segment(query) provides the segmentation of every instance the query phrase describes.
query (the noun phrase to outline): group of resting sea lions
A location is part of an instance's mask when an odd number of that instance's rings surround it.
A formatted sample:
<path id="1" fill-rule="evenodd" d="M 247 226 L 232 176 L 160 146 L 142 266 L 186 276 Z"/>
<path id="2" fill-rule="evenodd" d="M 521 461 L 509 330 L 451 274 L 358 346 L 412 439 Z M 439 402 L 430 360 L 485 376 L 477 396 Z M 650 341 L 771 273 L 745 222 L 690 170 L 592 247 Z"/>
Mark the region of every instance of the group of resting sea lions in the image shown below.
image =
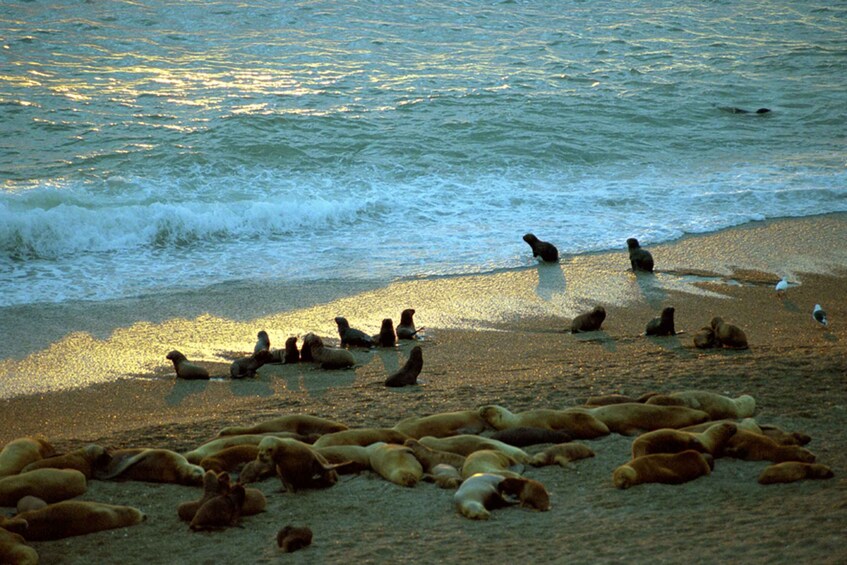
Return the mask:
<path id="1" fill-rule="evenodd" d="M 198 497 L 179 503 L 174 512 L 192 531 L 220 529 L 240 524 L 242 518 L 266 512 L 267 498 L 262 489 L 249 486 L 275 476 L 289 497 L 302 490 L 332 488 L 343 474 L 371 472 L 399 486 L 411 487 L 428 480 L 445 489 L 454 489 L 453 504 L 462 517 L 487 520 L 494 509 L 515 505 L 543 511 L 550 508 L 549 492 L 540 481 L 524 476 L 527 466 L 567 465 L 595 455 L 590 447 L 574 440 L 591 440 L 615 433 L 633 437 L 630 460 L 613 469 L 611 483 L 622 490 L 644 483 L 681 484 L 710 474 L 721 457 L 770 462 L 757 479 L 762 485 L 833 477 L 831 468 L 815 462 L 815 454 L 805 447 L 812 438 L 753 420 L 757 402 L 749 395 L 732 398 L 707 391 L 689 390 L 665 394 L 649 393 L 637 398 L 615 395 L 588 398 L 582 405 L 561 409 L 532 409 L 514 413 L 501 405 L 487 405 L 472 409 L 408 417 L 387 428 L 351 428 L 343 423 L 312 415 L 290 414 L 252 424 L 221 429 L 216 437 L 183 454 L 167 449 L 107 449 L 94 443 L 58 455 L 45 437 L 22 437 L 7 443 L 0 452 L 0 506 L 17 507 L 14 516 L 0 516 L 0 563 L 37 563 L 37 553 L 27 542 L 58 539 L 141 523 L 147 516 L 136 507 L 77 500 L 92 480 L 123 480 L 172 483 L 198 487 Z M 280 530 L 276 541 L 285 552 L 311 544 L 312 529 L 288 525 Z"/>

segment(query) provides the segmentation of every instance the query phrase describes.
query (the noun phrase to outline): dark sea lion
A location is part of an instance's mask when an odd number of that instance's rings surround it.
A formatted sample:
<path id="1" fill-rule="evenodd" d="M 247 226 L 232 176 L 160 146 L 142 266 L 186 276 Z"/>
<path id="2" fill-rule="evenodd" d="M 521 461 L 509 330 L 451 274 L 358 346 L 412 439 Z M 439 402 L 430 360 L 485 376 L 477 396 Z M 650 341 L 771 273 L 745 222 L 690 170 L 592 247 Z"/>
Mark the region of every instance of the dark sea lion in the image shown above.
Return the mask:
<path id="1" fill-rule="evenodd" d="M 714 466 L 713 456 L 693 450 L 687 450 L 679 453 L 668 454 L 662 453 L 646 455 L 638 457 L 619 467 L 613 473 L 613 484 L 620 489 L 626 489 L 639 484 L 648 483 L 681 484 L 711 473 Z"/>
<path id="2" fill-rule="evenodd" d="M 662 311 L 660 317 L 654 318 L 646 325 L 646 336 L 670 336 L 675 335 L 674 320 L 675 307 L 665 307 Z"/>
<path id="3" fill-rule="evenodd" d="M 264 365 L 273 362 L 273 356 L 268 349 L 261 349 L 250 356 L 241 358 L 233 361 L 230 367 L 230 375 L 232 379 L 251 378 L 256 377 L 256 371 Z"/>
<path id="4" fill-rule="evenodd" d="M 720 109 L 726 112 L 734 114 L 752 114 L 761 115 L 770 113 L 772 111 L 768 108 L 763 107 L 753 111 L 736 107 L 721 107 Z"/>
<path id="5" fill-rule="evenodd" d="M 713 348 L 718 346 L 715 336 L 714 330 L 709 326 L 705 326 L 698 331 L 693 337 L 694 346 L 699 349 L 706 349 Z"/>
<path id="6" fill-rule="evenodd" d="M 293 439 L 269 437 L 261 441 L 259 445 L 259 454 L 257 460 L 274 466 L 276 472 L 287 492 L 293 493 L 298 490 L 312 488 L 326 488 L 335 484 L 339 478 L 335 468 L 343 464 L 329 464 L 325 458 L 309 445 Z"/>
<path id="7" fill-rule="evenodd" d="M 716 343 L 722 347 L 734 349 L 748 349 L 748 344 L 745 333 L 738 327 L 734 325 L 726 323 L 721 317 L 716 317 L 711 320 L 710 325 L 714 332 Z"/>
<path id="8" fill-rule="evenodd" d="M 284 352 L 283 361 L 286 364 L 290 364 L 297 363 L 301 360 L 300 353 L 297 347 L 297 336 L 292 336 L 287 339 L 285 343 L 285 348 Z"/>
<path id="9" fill-rule="evenodd" d="M 814 463 L 816 459 L 815 455 L 808 449 L 795 445 L 782 445 L 773 439 L 764 435 L 740 428 L 736 432 L 726 443 L 721 454 L 725 456 L 750 461 L 770 461 L 776 463 L 795 461 L 807 463 Z"/>
<path id="10" fill-rule="evenodd" d="M 312 541 L 313 534 L 310 528 L 306 527 L 296 527 L 288 525 L 279 530 L 277 537 L 277 545 L 282 551 L 287 553 L 296 551 L 304 548 L 310 545 Z"/>
<path id="11" fill-rule="evenodd" d="M 552 244 L 548 242 L 539 240 L 533 233 L 528 233 L 523 236 L 523 240 L 531 246 L 533 254 L 533 257 L 539 257 L 546 262 L 558 262 L 559 257 L 557 248 Z"/>
<path id="12" fill-rule="evenodd" d="M 596 331 L 600 330 L 602 324 L 606 317 L 606 312 L 604 308 L 598 305 L 593 308 L 590 312 L 581 314 L 573 319 L 571 325 L 571 332 L 575 333 Z"/>
<path id="13" fill-rule="evenodd" d="M 335 318 L 342 346 L 353 346 L 369 348 L 375 346 L 374 341 L 371 336 L 360 330 L 351 328 L 346 318 L 339 316 Z"/>
<path id="14" fill-rule="evenodd" d="M 413 309 L 404 309 L 401 313 L 400 323 L 396 326 L 396 334 L 399 340 L 410 340 L 414 339 L 419 330 L 416 329 L 413 317 L 416 311 Z"/>
<path id="15" fill-rule="evenodd" d="M 184 521 L 191 522 L 199 509 L 207 501 L 221 494 L 225 494 L 230 489 L 230 476 L 226 473 L 219 473 L 213 470 L 207 470 L 203 478 L 203 485 L 204 491 L 200 498 L 196 500 L 180 503 L 177 509 L 177 513 L 180 519 Z"/>
<path id="16" fill-rule="evenodd" d="M 828 479 L 834 477 L 834 473 L 830 467 L 820 464 L 791 461 L 770 465 L 763 470 L 758 478 L 758 482 L 763 485 L 781 483 L 788 483 L 806 479 Z"/>
<path id="17" fill-rule="evenodd" d="M 345 349 L 330 347 L 325 346 L 321 338 L 313 333 L 310 333 L 303 337 L 303 347 L 302 351 L 309 351 L 311 359 L 318 364 L 324 369 L 339 369 L 351 367 L 355 364 L 355 360 L 351 352 Z"/>
<path id="18" fill-rule="evenodd" d="M 640 246 L 639 241 L 635 238 L 627 238 L 627 243 L 632 271 L 640 271 L 653 272 L 654 266 L 654 261 L 650 252 Z"/>
<path id="19" fill-rule="evenodd" d="M 22 533 L 28 541 L 46 541 L 87 534 L 104 530 L 131 526 L 146 521 L 146 515 L 137 508 L 90 501 L 72 500 L 65 500 L 34 510 L 21 513 L 17 517 L 27 522 L 28 526 Z"/>
<path id="20" fill-rule="evenodd" d="M 380 347 L 394 347 L 397 342 L 397 338 L 391 317 L 383 319 L 380 332 L 374 339 Z"/>
<path id="21" fill-rule="evenodd" d="M 209 372 L 204 368 L 192 363 L 187 360 L 186 356 L 177 350 L 173 350 L 166 355 L 166 358 L 172 361 L 175 369 L 177 378 L 188 380 L 194 380 L 209 379 Z"/>
<path id="22" fill-rule="evenodd" d="M 556 444 L 570 442 L 573 438 L 571 434 L 562 430 L 554 430 L 546 428 L 528 427 L 518 427 L 495 432 L 489 437 L 517 447 L 523 447 L 545 443 L 554 443 Z"/>
<path id="23" fill-rule="evenodd" d="M 254 347 L 254 354 L 263 351 L 270 351 L 270 340 L 268 335 L 266 331 L 262 330 L 257 333 L 257 341 Z"/>
<path id="24" fill-rule="evenodd" d="M 213 497 L 202 504 L 191 521 L 189 526 L 192 531 L 213 530 L 237 525 L 241 516 L 246 497 L 245 488 L 240 484 L 235 484 L 224 493 Z"/>
<path id="25" fill-rule="evenodd" d="M 421 371 L 423 366 L 422 351 L 421 346 L 415 346 L 410 352 L 409 357 L 403 367 L 398 371 L 388 377 L 385 382 L 385 386 L 390 387 L 399 387 L 417 384 L 417 378 Z"/>

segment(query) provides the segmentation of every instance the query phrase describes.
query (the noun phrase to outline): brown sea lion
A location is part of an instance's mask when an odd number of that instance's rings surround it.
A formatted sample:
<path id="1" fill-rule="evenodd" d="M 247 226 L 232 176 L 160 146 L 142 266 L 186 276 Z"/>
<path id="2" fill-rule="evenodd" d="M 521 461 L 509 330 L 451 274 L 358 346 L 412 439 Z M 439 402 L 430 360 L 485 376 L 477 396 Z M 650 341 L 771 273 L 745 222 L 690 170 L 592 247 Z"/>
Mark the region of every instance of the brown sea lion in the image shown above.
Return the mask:
<path id="1" fill-rule="evenodd" d="M 371 468 L 387 480 L 401 486 L 413 487 L 421 480 L 423 473 L 422 466 L 411 449 L 403 445 L 389 444 L 382 442 L 377 442 L 367 446 Z"/>
<path id="2" fill-rule="evenodd" d="M 792 461 L 788 461 L 768 466 L 761 473 L 758 478 L 758 482 L 763 485 L 794 482 L 806 479 L 828 479 L 834 477 L 834 473 L 830 467 L 821 464 Z"/>
<path id="3" fill-rule="evenodd" d="M 297 363 L 301 360 L 297 345 L 297 336 L 292 336 L 286 339 L 283 360 L 284 364 L 292 364 Z"/>
<path id="4" fill-rule="evenodd" d="M 607 426 L 610 431 L 624 435 L 633 435 L 637 433 L 663 428 L 672 428 L 676 429 L 710 420 L 708 413 L 683 406 L 665 406 L 643 403 L 623 403 L 589 408 L 578 408 L 586 411 Z"/>
<path id="5" fill-rule="evenodd" d="M 491 426 L 497 430 L 524 427 L 531 427 L 565 431 L 577 439 L 592 439 L 609 434 L 609 427 L 585 409 L 556 410 L 552 409 L 536 409 L 513 413 L 500 405 L 487 405 L 479 408 L 479 415 Z"/>
<path id="6" fill-rule="evenodd" d="M 257 459 L 245 464 L 239 475 L 239 482 L 246 485 L 246 484 L 258 482 L 276 475 L 275 467 L 271 464 L 261 461 Z"/>
<path id="7" fill-rule="evenodd" d="M 190 522 L 194 517 L 201 506 L 209 500 L 219 495 L 228 492 L 230 487 L 230 476 L 226 473 L 218 473 L 211 470 L 207 470 L 203 478 L 203 494 L 199 499 L 180 503 L 177 509 L 177 514 L 181 520 Z"/>
<path id="8" fill-rule="evenodd" d="M 396 328 L 396 334 L 399 340 L 414 340 L 419 330 L 415 328 L 414 318 L 415 310 L 410 308 L 402 311 L 400 321 Z"/>
<path id="9" fill-rule="evenodd" d="M 357 445 L 366 446 L 378 442 L 392 443 L 402 445 L 405 440 L 410 437 L 392 428 L 355 428 L 324 435 L 314 442 L 314 447 L 324 447 L 334 445 Z"/>
<path id="10" fill-rule="evenodd" d="M 318 447 L 314 449 L 326 459 L 328 463 L 333 464 L 348 463 L 346 465 L 335 469 L 339 474 L 352 473 L 356 473 L 367 470 L 371 470 L 370 457 L 366 446 L 355 445 L 333 445 L 335 446 Z"/>
<path id="11" fill-rule="evenodd" d="M 111 456 L 106 449 L 99 445 L 95 444 L 89 444 L 77 450 L 61 455 L 45 458 L 28 464 L 21 472 L 42 468 L 74 469 L 83 473 L 87 479 L 91 479 L 95 469 L 102 467 L 107 464 Z"/>
<path id="12" fill-rule="evenodd" d="M 226 492 L 213 497 L 205 502 L 200 507 L 191 521 L 189 526 L 192 531 L 214 530 L 237 525 L 241 515 L 246 496 L 244 487 L 239 484 L 235 484 Z"/>
<path id="13" fill-rule="evenodd" d="M 543 466 L 557 464 L 564 467 L 572 461 L 596 456 L 593 450 L 582 444 L 570 442 L 553 445 L 541 452 L 534 455 L 529 463 L 534 466 Z"/>
<path id="14" fill-rule="evenodd" d="M 303 337 L 303 351 L 308 350 L 313 361 L 317 363 L 324 369 L 339 369 L 352 367 L 356 362 L 351 352 L 345 349 L 325 346 L 321 338 L 313 333 L 310 333 Z"/>
<path id="15" fill-rule="evenodd" d="M 497 450 L 508 455 L 518 462 L 526 465 L 532 459 L 524 450 L 493 439 L 471 434 L 461 434 L 444 438 L 437 438 L 429 436 L 422 437 L 418 441 L 423 445 L 431 449 L 456 453 L 466 457 L 476 451 L 487 449 Z"/>
<path id="16" fill-rule="evenodd" d="M 44 468 L 6 477 L 0 479 L 0 506 L 16 506 L 18 500 L 28 495 L 38 497 L 49 503 L 68 499 L 85 493 L 87 489 L 87 482 L 84 474 L 76 470 Z"/>
<path id="17" fill-rule="evenodd" d="M 603 306 L 597 305 L 590 312 L 581 314 L 573 319 L 571 325 L 571 333 L 576 333 L 597 331 L 601 329 L 601 326 L 606 317 L 606 312 Z"/>
<path id="18" fill-rule="evenodd" d="M 755 399 L 749 395 L 742 395 L 736 398 L 732 398 L 719 394 L 706 391 L 691 390 L 671 393 L 654 395 L 646 401 L 646 404 L 663 405 L 679 405 L 707 412 L 712 420 L 727 419 L 740 419 L 750 417 L 754 414 L 756 406 Z"/>
<path id="19" fill-rule="evenodd" d="M 362 331 L 351 327 L 347 319 L 341 316 L 335 318 L 342 347 L 349 346 L 369 348 L 375 345 L 373 338 L 369 335 Z"/>
<path id="20" fill-rule="evenodd" d="M 388 377 L 385 382 L 385 386 L 390 387 L 399 387 L 417 384 L 417 379 L 422 369 L 423 364 L 422 351 L 421 346 L 415 346 L 410 352 L 409 357 L 403 367 Z"/>
<path id="21" fill-rule="evenodd" d="M 38 554 L 36 550 L 25 543 L 26 540 L 21 535 L 8 531 L 2 527 L 2 519 L 0 519 L 0 563 L 15 565 L 37 565 L 39 560 Z"/>
<path id="22" fill-rule="evenodd" d="M 643 403 L 656 394 L 655 392 L 648 392 L 636 397 L 629 396 L 621 394 L 609 394 L 597 396 L 593 396 L 586 399 L 585 406 L 590 407 L 604 406 L 612 404 L 635 403 Z"/>
<path id="23" fill-rule="evenodd" d="M 106 466 L 96 469 L 94 475 L 98 480 L 110 480 L 114 479 L 169 483 L 198 486 L 202 484 L 205 471 L 201 466 L 190 463 L 183 455 L 167 449 L 151 448 L 134 448 L 110 451 L 111 457 Z"/>
<path id="24" fill-rule="evenodd" d="M 804 446 L 811 442 L 811 436 L 802 432 L 788 432 L 774 425 L 762 424 L 761 423 L 760 428 L 762 434 L 772 439 L 781 445 L 791 445 Z"/>
<path id="25" fill-rule="evenodd" d="M 26 521 L 28 526 L 22 534 L 28 541 L 40 541 L 55 540 L 73 536 L 83 535 L 104 530 L 132 526 L 140 523 L 146 519 L 146 515 L 137 508 L 89 501 L 65 500 L 38 509 L 22 513 L 16 517 Z"/>
<path id="26" fill-rule="evenodd" d="M 379 347 L 394 347 L 397 342 L 397 338 L 394 327 L 393 322 L 391 318 L 386 318 L 382 320 L 380 332 L 378 335 L 373 338 Z"/>
<path id="27" fill-rule="evenodd" d="M 674 315 L 675 309 L 672 307 L 665 307 L 662 311 L 660 317 L 654 318 L 648 322 L 645 332 L 646 336 L 671 336 L 675 335 L 674 320 Z"/>
<path id="28" fill-rule="evenodd" d="M 262 349 L 249 356 L 240 358 L 232 362 L 230 366 L 230 377 L 234 379 L 249 378 L 255 377 L 257 370 L 267 363 L 273 362 L 273 356 L 269 350 Z"/>
<path id="29" fill-rule="evenodd" d="M 737 428 L 736 424 L 728 422 L 715 423 L 702 432 L 696 433 L 667 428 L 655 430 L 638 436 L 632 443 L 632 459 L 645 455 L 656 453 L 677 453 L 691 449 L 714 456 L 720 456 L 724 446 L 732 435 L 736 434 Z"/>
<path id="30" fill-rule="evenodd" d="M 718 346 L 716 339 L 714 330 L 709 326 L 705 326 L 698 331 L 693 337 L 694 346 L 699 349 L 710 349 Z"/>
<path id="31" fill-rule="evenodd" d="M 637 239 L 635 238 L 630 238 L 626 240 L 632 271 L 638 271 L 653 272 L 654 268 L 654 261 L 651 253 L 645 249 L 641 247 Z"/>
<path id="32" fill-rule="evenodd" d="M 297 551 L 306 547 L 312 543 L 313 534 L 310 528 L 306 527 L 296 527 L 288 525 L 279 530 L 277 537 L 277 545 L 283 552 L 287 553 Z"/>
<path id="33" fill-rule="evenodd" d="M 410 448 L 421 464 L 425 472 L 430 473 L 434 467 L 443 464 L 449 465 L 457 469 L 461 469 L 464 464 L 466 457 L 456 453 L 431 448 L 422 444 L 416 439 L 407 439 L 404 445 Z"/>
<path id="34" fill-rule="evenodd" d="M 506 454 L 496 450 L 489 450 L 485 449 L 473 452 L 466 457 L 465 462 L 461 469 L 461 474 L 464 480 L 478 473 L 484 473 L 497 474 L 506 477 L 521 477 L 520 473 L 511 469 L 517 467 L 518 463 L 513 458 Z"/>
<path id="35" fill-rule="evenodd" d="M 413 416 L 403 419 L 395 425 L 394 429 L 412 438 L 418 438 L 426 436 L 443 437 L 461 434 L 478 434 L 486 430 L 488 426 L 477 410 L 463 410 L 450 412 L 439 413 L 421 417 Z"/>
<path id="36" fill-rule="evenodd" d="M 35 496 L 28 495 L 21 498 L 17 503 L 16 507 L 17 513 L 20 513 L 32 510 L 36 510 L 47 506 L 47 502 L 42 499 Z"/>
<path id="37" fill-rule="evenodd" d="M 748 342 L 745 333 L 737 326 L 725 322 L 719 317 L 715 317 L 711 320 L 710 325 L 714 332 L 716 344 L 725 348 L 738 349 L 748 349 Z"/>
<path id="38" fill-rule="evenodd" d="M 203 458 L 198 464 L 207 471 L 213 471 L 217 473 L 228 472 L 239 472 L 246 464 L 255 459 L 258 455 L 258 445 L 246 444 L 226 448 L 214 454 Z"/>
<path id="39" fill-rule="evenodd" d="M 530 245 L 533 253 L 533 257 L 540 257 L 543 262 L 557 262 L 559 258 L 558 250 L 554 245 L 548 242 L 540 240 L 532 233 L 528 233 L 523 236 L 523 240 Z"/>
<path id="40" fill-rule="evenodd" d="M 565 443 L 570 441 L 574 438 L 567 431 L 533 427 L 520 427 L 496 431 L 489 437 L 517 447 L 524 447 L 532 445 L 547 443 Z"/>
<path id="41" fill-rule="evenodd" d="M 254 355 L 261 351 L 270 352 L 270 347 L 271 345 L 269 337 L 266 331 L 262 330 L 257 333 L 257 341 L 254 347 Z"/>
<path id="42" fill-rule="evenodd" d="M 23 437 L 13 440 L 5 445 L 0 453 L 0 478 L 17 474 L 25 467 L 32 462 L 55 455 L 55 450 L 45 437 L 40 435 L 30 437 Z"/>
<path id="43" fill-rule="evenodd" d="M 289 432 L 303 436 L 308 436 L 314 434 L 321 435 L 345 430 L 349 427 L 342 423 L 316 416 L 305 414 L 290 414 L 263 421 L 251 426 L 233 426 L 222 429 L 217 436 L 222 436 L 262 434 L 281 432 Z M 294 438 L 302 440 L 302 438 Z"/>
<path id="44" fill-rule="evenodd" d="M 543 485 L 537 481 L 525 478 L 504 477 L 500 475 L 481 473 L 464 480 L 454 496 L 454 503 L 461 514 L 469 519 L 489 519 L 491 510 L 515 504 L 542 511 L 550 510 L 549 495 Z"/>
<path id="45" fill-rule="evenodd" d="M 739 428 L 736 433 L 727 441 L 722 452 L 724 456 L 750 461 L 760 461 L 764 460 L 779 463 L 789 461 L 797 461 L 807 463 L 814 463 L 816 458 L 814 454 L 806 448 L 794 445 L 781 445 L 772 439 L 764 435 Z"/>
<path id="46" fill-rule="evenodd" d="M 209 373 L 206 369 L 188 361 L 185 355 L 176 350 L 172 350 L 165 357 L 172 361 L 176 372 L 176 377 L 187 380 L 201 380 L 210 378 Z"/>
<path id="47" fill-rule="evenodd" d="M 427 481 L 435 483 L 439 488 L 446 489 L 455 489 L 459 487 L 463 480 L 458 469 L 451 465 L 442 463 L 434 466 L 429 472 L 424 475 L 423 479 Z"/>
<path id="48" fill-rule="evenodd" d="M 259 445 L 259 454 L 258 459 L 266 464 L 272 464 L 286 491 L 292 493 L 302 489 L 315 488 L 328 488 L 337 482 L 338 476 L 335 469 L 339 464 L 331 465 L 310 445 L 295 440 L 284 438 L 266 437 Z"/>
<path id="49" fill-rule="evenodd" d="M 258 434 L 247 434 L 225 435 L 209 441 L 203 444 L 191 451 L 184 453 L 185 458 L 191 463 L 198 464 L 204 458 L 215 454 L 227 448 L 239 445 L 258 445 L 261 440 L 270 435 L 277 437 L 285 437 L 309 443 L 318 438 L 314 435 L 303 435 L 292 432 L 283 432 L 270 432 Z"/>
<path id="50" fill-rule="evenodd" d="M 679 453 L 669 454 L 660 453 L 642 456 L 634 459 L 616 469 L 613 473 L 613 483 L 617 488 L 626 489 L 639 484 L 648 483 L 681 484 L 711 473 L 714 463 L 712 456 L 693 450 L 687 450 Z"/>

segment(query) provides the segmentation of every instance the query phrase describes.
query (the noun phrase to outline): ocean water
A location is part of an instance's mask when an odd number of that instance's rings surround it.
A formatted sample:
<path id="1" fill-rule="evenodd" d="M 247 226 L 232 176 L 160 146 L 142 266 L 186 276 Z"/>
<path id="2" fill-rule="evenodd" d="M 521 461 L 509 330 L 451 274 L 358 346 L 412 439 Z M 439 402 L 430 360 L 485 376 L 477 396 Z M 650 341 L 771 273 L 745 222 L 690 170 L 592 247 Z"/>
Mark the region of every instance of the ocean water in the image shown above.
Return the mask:
<path id="1" fill-rule="evenodd" d="M 533 263 L 522 235 L 530 231 L 568 255 L 622 247 L 629 236 L 647 245 L 769 218 L 847 211 L 847 6 L 842 2 L 719 0 L 689 3 L 666 1 L 430 1 L 407 3 L 372 1 L 6 1 L 0 13 L 0 308 L 115 300 L 215 288 L 222 284 L 313 284 L 332 279 L 357 283 L 518 268 Z M 771 108 L 768 114 L 728 112 L 733 108 Z"/>

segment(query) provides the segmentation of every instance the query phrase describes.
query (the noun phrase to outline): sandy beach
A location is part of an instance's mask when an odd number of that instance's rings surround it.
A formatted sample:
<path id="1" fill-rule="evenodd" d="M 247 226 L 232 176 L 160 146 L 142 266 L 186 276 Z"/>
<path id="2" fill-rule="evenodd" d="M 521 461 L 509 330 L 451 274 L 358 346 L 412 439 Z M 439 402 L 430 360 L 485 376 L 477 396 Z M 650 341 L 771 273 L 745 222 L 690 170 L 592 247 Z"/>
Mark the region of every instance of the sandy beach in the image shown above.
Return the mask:
<path id="1" fill-rule="evenodd" d="M 836 473 L 833 479 L 762 487 L 755 479 L 768 463 L 719 458 L 711 475 L 680 486 L 644 485 L 621 491 L 612 486 L 611 471 L 628 460 L 632 438 L 615 434 L 585 442 L 597 456 L 562 467 L 527 467 L 524 475 L 544 483 L 552 498 L 549 512 L 512 508 L 496 511 L 490 521 L 474 522 L 456 513 L 451 492 L 426 482 L 404 489 L 369 472 L 345 476 L 331 489 L 284 494 L 276 478 L 257 484 L 268 498 L 267 512 L 243 518 L 240 528 L 194 534 L 175 514 L 178 503 L 199 498 L 199 488 L 136 482 L 90 481 L 84 499 L 139 507 L 148 517 L 141 525 L 56 541 L 33 543 L 43 563 L 192 563 L 481 562 L 614 562 L 843 563 L 847 558 L 847 313 L 844 302 L 847 291 L 847 213 L 816 217 L 768 221 L 652 247 L 658 270 L 654 276 L 630 273 L 625 251 L 563 257 L 561 263 L 476 276 L 404 281 L 297 309 L 237 320 L 211 312 L 195 317 L 133 322 L 101 338 L 76 330 L 40 350 L 0 363 L 0 376 L 15 390 L 26 390 L 27 380 L 44 379 L 46 391 L 2 399 L 0 443 L 41 432 L 62 452 L 93 441 L 107 448 L 162 447 L 185 452 L 214 437 L 223 426 L 252 424 L 284 414 L 313 414 L 358 427 L 392 426 L 404 417 L 501 404 L 512 410 L 576 407 L 593 395 L 705 390 L 733 397 L 748 393 L 757 399 L 756 421 L 811 435 L 810 450 Z M 229 358 L 251 351 L 256 330 L 266 329 L 275 344 L 310 330 L 334 339 L 333 317 L 342 313 L 356 326 L 377 333 L 380 319 L 414 306 L 418 325 L 424 327 L 422 384 L 395 390 L 383 387 L 384 378 L 405 362 L 411 343 L 393 349 L 355 350 L 355 370 L 323 371 L 310 365 L 267 365 L 251 380 L 176 381 L 164 354 L 176 348 L 208 367 L 213 375 L 227 375 Z M 745 330 L 750 350 L 695 350 L 691 336 L 717 315 Z M 276 533 L 285 524 L 308 525 L 314 532 L 314 543 L 302 552 L 281 554 L 275 544 Z M 564 332 L 572 317 L 601 303 L 609 313 L 601 331 L 581 335 Z M 669 304 L 676 308 L 676 337 L 644 337 L 644 325 Z M 823 304 L 832 322 L 824 329 L 812 320 L 814 304 Z M 793 283 L 783 299 L 776 296 L 773 286 L 783 274 Z M 94 383 L 71 390 L 54 390 L 50 382 Z"/>

